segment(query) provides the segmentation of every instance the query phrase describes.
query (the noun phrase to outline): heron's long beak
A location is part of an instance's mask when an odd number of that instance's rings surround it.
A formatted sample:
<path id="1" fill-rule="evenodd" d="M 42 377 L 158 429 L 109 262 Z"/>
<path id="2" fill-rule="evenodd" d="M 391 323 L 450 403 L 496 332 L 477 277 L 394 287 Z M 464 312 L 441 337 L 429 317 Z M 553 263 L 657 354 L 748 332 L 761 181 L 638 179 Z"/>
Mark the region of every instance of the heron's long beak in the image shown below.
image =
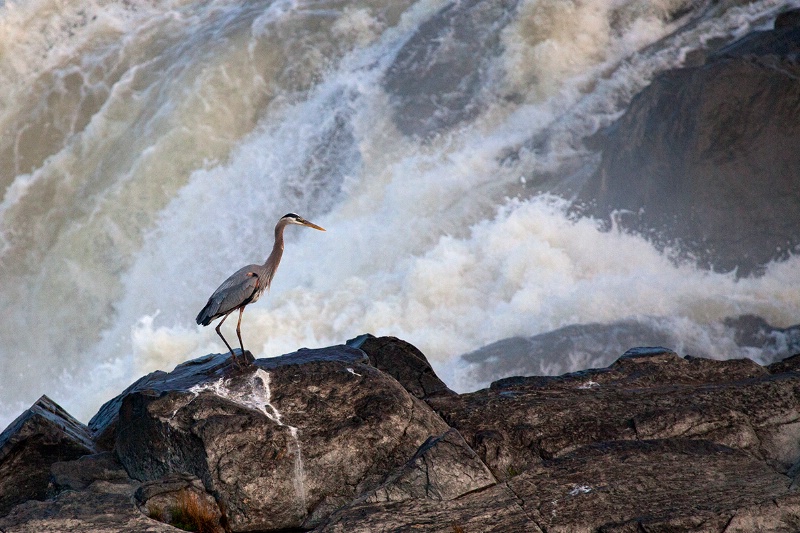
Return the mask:
<path id="1" fill-rule="evenodd" d="M 314 224 L 304 219 L 302 221 L 302 225 L 318 230 L 322 231 L 326 231 L 325 229 L 320 226 Z"/>

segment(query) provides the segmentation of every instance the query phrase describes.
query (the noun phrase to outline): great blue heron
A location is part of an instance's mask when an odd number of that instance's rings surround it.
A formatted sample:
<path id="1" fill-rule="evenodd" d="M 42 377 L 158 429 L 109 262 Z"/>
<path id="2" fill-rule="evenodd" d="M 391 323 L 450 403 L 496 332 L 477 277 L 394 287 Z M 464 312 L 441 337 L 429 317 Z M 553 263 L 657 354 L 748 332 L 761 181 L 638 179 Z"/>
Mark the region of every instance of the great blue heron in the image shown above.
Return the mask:
<path id="1" fill-rule="evenodd" d="M 231 347 L 220 331 L 221 326 L 230 313 L 239 309 L 239 318 L 236 330 L 243 356 L 245 352 L 242 341 L 240 329 L 243 310 L 249 304 L 255 302 L 270 285 L 280 262 L 284 248 L 284 242 L 283 233 L 286 226 L 292 224 L 300 225 L 323 231 L 325 229 L 306 220 L 294 213 L 289 213 L 280 219 L 275 228 L 275 242 L 271 253 L 263 265 L 253 264 L 241 268 L 221 284 L 211 296 L 196 318 L 196 323 L 206 326 L 219 317 L 223 317 L 215 329 L 229 350 L 233 359 L 238 361 Z"/>

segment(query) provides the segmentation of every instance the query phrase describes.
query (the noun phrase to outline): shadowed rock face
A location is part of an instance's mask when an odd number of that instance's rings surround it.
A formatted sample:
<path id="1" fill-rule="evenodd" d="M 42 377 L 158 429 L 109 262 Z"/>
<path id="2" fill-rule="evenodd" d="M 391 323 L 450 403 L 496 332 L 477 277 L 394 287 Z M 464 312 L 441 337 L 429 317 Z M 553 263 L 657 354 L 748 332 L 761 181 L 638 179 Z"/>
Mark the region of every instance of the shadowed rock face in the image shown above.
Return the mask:
<path id="1" fill-rule="evenodd" d="M 602 164 L 580 194 L 580 201 L 589 205 L 588 212 L 603 219 L 613 214 L 620 226 L 650 236 L 658 245 L 677 243 L 684 254 L 717 271 L 737 270 L 738 275 L 758 274 L 770 260 L 785 258 L 800 246 L 800 153 L 796 148 L 800 143 L 800 68 L 796 60 L 800 45 L 800 27 L 786 26 L 772 31 L 756 32 L 710 56 L 705 65 L 664 72 L 634 98 L 624 115 L 607 131 L 602 146 Z"/>
<path id="2" fill-rule="evenodd" d="M 482 108 L 480 92 L 487 76 L 491 59 L 500 53 L 500 32 L 513 18 L 518 0 L 468 0 L 450 3 L 424 23 L 399 52 L 393 64 L 388 70 L 384 82 L 394 107 L 394 122 L 403 134 L 429 137 L 475 116 Z"/>

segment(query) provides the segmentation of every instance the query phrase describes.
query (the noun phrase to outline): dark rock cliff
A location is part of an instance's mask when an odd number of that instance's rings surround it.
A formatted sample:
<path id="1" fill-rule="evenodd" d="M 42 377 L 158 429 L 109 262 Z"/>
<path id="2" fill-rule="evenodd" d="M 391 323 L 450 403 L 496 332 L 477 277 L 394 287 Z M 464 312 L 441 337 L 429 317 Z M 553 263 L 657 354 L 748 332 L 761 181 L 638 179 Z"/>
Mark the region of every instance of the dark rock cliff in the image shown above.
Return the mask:
<path id="1" fill-rule="evenodd" d="M 601 218 L 614 219 L 620 227 L 650 236 L 659 246 L 675 245 L 684 255 L 723 273 L 736 269 L 739 275 L 757 274 L 772 260 L 784 259 L 800 247 L 800 153 L 795 149 L 800 143 L 800 26 L 792 24 L 792 11 L 777 19 L 775 30 L 755 32 L 707 57 L 702 65 L 665 71 L 632 100 L 624 115 L 606 131 L 593 139 L 593 143 L 602 150 L 602 163 L 580 193 L 578 202 L 586 206 L 585 212 Z"/>

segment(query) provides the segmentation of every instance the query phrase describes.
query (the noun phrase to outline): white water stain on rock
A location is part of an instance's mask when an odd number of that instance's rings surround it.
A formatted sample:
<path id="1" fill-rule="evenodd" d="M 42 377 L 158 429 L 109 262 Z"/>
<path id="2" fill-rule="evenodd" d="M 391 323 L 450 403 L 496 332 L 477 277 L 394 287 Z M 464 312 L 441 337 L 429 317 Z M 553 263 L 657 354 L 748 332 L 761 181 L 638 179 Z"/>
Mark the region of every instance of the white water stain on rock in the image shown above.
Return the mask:
<path id="1" fill-rule="evenodd" d="M 245 408 L 260 411 L 268 418 L 279 426 L 287 428 L 292 438 L 292 451 L 294 455 L 294 467 L 293 484 L 298 503 L 302 514 L 306 514 L 306 504 L 305 475 L 299 431 L 297 427 L 284 423 L 282 414 L 271 402 L 270 373 L 259 368 L 249 376 L 248 380 L 236 386 L 231 379 L 221 378 L 215 381 L 196 385 L 188 390 L 196 396 L 201 392 L 209 391 L 218 396 L 229 400 Z"/>

